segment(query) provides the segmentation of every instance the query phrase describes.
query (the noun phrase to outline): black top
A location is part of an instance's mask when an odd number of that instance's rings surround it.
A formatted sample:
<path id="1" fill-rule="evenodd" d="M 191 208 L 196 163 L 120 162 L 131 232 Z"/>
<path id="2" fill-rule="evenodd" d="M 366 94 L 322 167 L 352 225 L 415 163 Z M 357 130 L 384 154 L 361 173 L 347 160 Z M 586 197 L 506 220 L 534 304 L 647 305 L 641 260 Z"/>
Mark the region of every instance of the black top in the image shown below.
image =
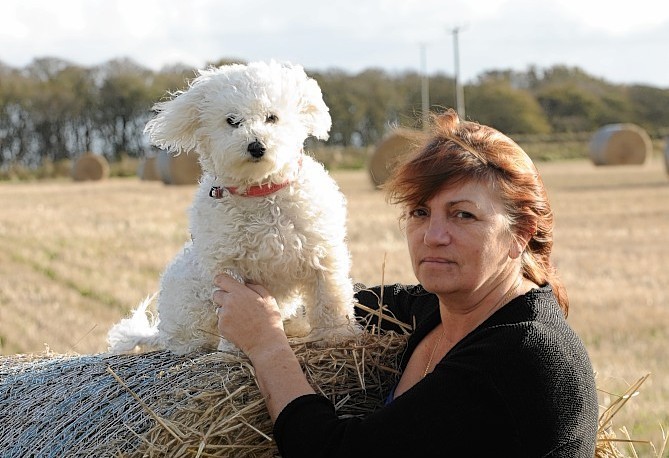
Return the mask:
<path id="1" fill-rule="evenodd" d="M 479 457 L 594 457 L 598 409 L 596 391 L 592 367 L 583 344 L 567 323 L 550 286 L 543 286 L 515 299 L 500 309 L 454 346 L 426 377 L 384 407 L 362 419 L 352 418 L 338 419 L 333 406 L 326 398 L 315 394 L 298 397 L 281 410 L 274 427 L 274 436 L 283 458 L 315 457 L 430 457 L 434 456 Z M 417 343 L 441 322 L 437 298 L 420 287 L 393 285 L 384 288 L 384 302 L 397 319 L 415 326 L 402 362 L 404 368 Z M 380 288 L 355 293 L 359 303 L 377 309 Z"/>

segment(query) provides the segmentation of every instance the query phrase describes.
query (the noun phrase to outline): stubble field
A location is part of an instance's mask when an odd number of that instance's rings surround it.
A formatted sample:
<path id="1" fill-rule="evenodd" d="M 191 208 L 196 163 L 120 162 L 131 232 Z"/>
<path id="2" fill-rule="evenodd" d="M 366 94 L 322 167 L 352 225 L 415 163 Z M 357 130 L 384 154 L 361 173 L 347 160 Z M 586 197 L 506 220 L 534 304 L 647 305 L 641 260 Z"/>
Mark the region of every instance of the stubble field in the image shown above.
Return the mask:
<path id="1" fill-rule="evenodd" d="M 92 354 L 106 351 L 105 335 L 108 328 L 157 287 L 161 271 L 189 237 L 187 213 L 195 186 L 173 187 L 131 179 L 114 179 L 103 182 L 74 183 L 67 181 L 0 184 L 0 355 L 43 352 Z M 600 389 L 620 394 L 632 383 L 650 371 L 651 376 L 615 420 L 629 429 L 633 438 L 661 441 L 660 425 L 669 426 L 669 181 L 661 160 L 656 158 L 644 166 L 593 167 L 587 160 L 538 164 L 556 214 L 554 259 L 565 283 L 572 303 L 569 321 L 585 341 L 595 368 Z M 353 261 L 352 278 L 366 284 L 414 282 L 404 240 L 397 223 L 397 209 L 387 205 L 381 192 L 374 190 L 365 171 L 337 171 L 332 173 L 349 200 L 348 235 Z M 601 391 L 601 402 L 607 403 L 611 396 Z M 643 456 L 643 445 L 636 447 Z"/>

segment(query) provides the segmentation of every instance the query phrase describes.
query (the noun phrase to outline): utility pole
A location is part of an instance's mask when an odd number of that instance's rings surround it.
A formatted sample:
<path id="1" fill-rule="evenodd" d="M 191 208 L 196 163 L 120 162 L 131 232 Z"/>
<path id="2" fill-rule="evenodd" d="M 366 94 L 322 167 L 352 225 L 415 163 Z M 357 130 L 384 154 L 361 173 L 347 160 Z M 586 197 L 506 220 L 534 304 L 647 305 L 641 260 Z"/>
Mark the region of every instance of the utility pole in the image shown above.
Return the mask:
<path id="1" fill-rule="evenodd" d="M 453 36 L 454 56 L 455 89 L 456 110 L 461 120 L 465 120 L 465 107 L 464 92 L 460 76 L 459 51 L 459 39 L 458 41 L 459 32 L 463 29 L 460 27 L 456 27 L 451 30 Z"/>
<path id="2" fill-rule="evenodd" d="M 421 63 L 422 83 L 421 87 L 422 105 L 422 126 L 424 130 L 428 128 L 429 122 L 429 80 L 427 72 L 427 63 L 426 46 L 423 42 L 420 46 L 421 52 Z"/>

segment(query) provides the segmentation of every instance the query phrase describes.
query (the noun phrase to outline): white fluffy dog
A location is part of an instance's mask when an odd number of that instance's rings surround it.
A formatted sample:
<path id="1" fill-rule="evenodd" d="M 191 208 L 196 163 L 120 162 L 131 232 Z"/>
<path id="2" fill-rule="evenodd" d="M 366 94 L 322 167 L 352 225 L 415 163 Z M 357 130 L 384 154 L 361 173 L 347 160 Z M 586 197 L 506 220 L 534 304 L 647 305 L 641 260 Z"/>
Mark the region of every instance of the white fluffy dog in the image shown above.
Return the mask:
<path id="1" fill-rule="evenodd" d="M 197 151 L 203 172 L 190 212 L 191 239 L 162 275 L 157 304 L 158 318 L 150 324 L 146 311 L 147 301 L 140 305 L 130 318 L 122 320 L 109 331 L 108 340 L 112 352 L 130 351 L 137 347 L 165 348 L 181 354 L 200 349 L 228 348 L 232 345 L 219 339 L 213 296 L 215 275 L 226 272 L 241 280 L 265 286 L 277 299 L 289 335 L 308 336 L 309 340 L 330 340 L 349 337 L 358 332 L 354 322 L 352 282 L 349 277 L 350 257 L 345 241 L 346 210 L 345 201 L 336 184 L 321 165 L 303 152 L 304 141 L 310 136 L 326 140 L 332 122 L 317 82 L 306 75 L 302 67 L 273 62 L 219 67 L 200 71 L 187 90 L 153 107 L 158 114 L 145 126 L 153 144 L 177 152 Z"/>

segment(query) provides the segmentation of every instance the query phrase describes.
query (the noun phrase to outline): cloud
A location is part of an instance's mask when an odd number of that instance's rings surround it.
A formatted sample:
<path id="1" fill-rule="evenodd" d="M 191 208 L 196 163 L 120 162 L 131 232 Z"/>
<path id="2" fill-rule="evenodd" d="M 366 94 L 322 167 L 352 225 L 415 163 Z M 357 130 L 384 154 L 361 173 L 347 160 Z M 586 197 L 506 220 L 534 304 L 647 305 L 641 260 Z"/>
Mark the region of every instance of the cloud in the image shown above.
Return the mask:
<path id="1" fill-rule="evenodd" d="M 91 67 L 117 57 L 128 57 L 154 70 L 177 62 L 196 67 L 223 58 L 292 60 L 312 69 L 339 68 L 354 72 L 373 67 L 391 70 L 420 69 L 420 48 L 426 46 L 429 72 L 453 73 L 453 39 L 450 30 L 461 26 L 460 45 L 462 77 L 469 81 L 487 69 L 507 69 L 524 70 L 530 65 L 545 67 L 560 64 L 580 67 L 589 73 L 616 82 L 643 82 L 669 88 L 669 61 L 666 56 L 667 31 L 669 27 L 669 2 L 640 0 L 620 6 L 598 0 L 448 0 L 339 0 L 335 2 L 316 2 L 304 0 L 190 0 L 4 0 L 0 20 L 0 61 L 16 67 L 24 66 L 37 57 L 58 57 Z"/>

